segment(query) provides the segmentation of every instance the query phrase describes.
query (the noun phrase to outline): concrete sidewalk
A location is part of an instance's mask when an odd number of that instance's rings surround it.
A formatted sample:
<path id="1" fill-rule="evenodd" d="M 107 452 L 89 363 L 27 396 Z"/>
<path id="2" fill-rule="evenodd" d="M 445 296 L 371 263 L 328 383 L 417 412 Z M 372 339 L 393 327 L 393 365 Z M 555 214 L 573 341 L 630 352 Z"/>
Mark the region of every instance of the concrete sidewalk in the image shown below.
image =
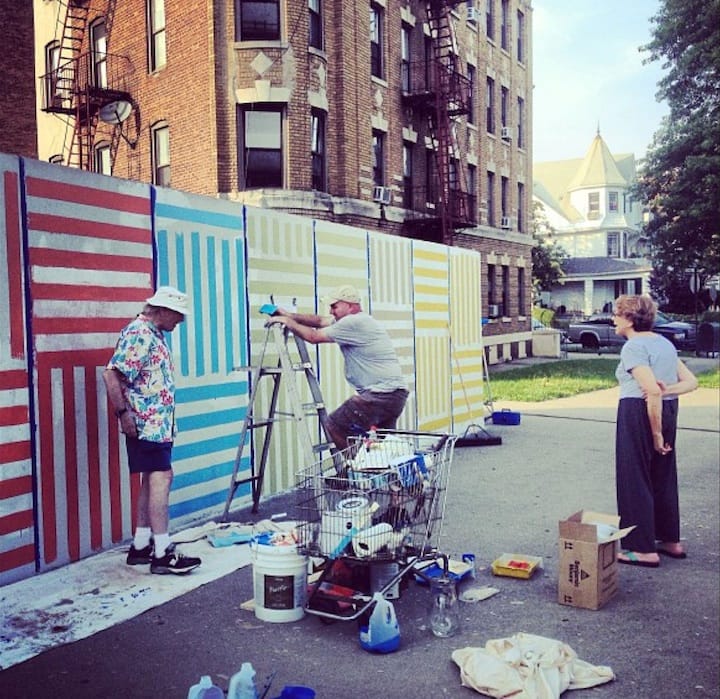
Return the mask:
<path id="1" fill-rule="evenodd" d="M 502 446 L 457 448 L 450 478 L 441 547 L 447 554 L 476 553 L 479 569 L 477 583 L 496 586 L 501 592 L 484 602 L 461 605 L 462 629 L 453 639 L 437 639 L 427 629 L 428 589 L 412 583 L 395 605 L 403 636 L 400 651 L 386 656 L 369 655 L 359 647 L 355 622 L 324 623 L 313 615 L 292 623 L 264 623 L 239 605 L 252 597 L 252 569 L 247 567 L 83 641 L 54 649 L 0 673 L 2 697 L 183 697 L 202 674 L 210 674 L 222 688 L 245 660 L 254 663 L 259 681 L 276 671 L 268 698 L 278 696 L 284 684 L 302 684 L 315 688 L 318 699 L 475 697 L 481 695 L 460 686 L 459 670 L 451 660 L 451 651 L 524 632 L 565 641 L 583 661 L 612 667 L 617 679 L 598 688 L 569 692 L 574 699 L 669 699 L 719 696 L 720 560 L 718 487 L 720 443 L 718 393 L 705 388 L 682 398 L 678 444 L 682 530 L 690 558 L 683 560 L 663 559 L 660 569 L 620 567 L 620 593 L 599 612 L 573 608 L 557 604 L 557 521 L 582 508 L 614 513 L 614 420 L 616 393 L 613 389 L 539 404 L 497 404 L 521 410 L 520 426 L 486 426 L 489 432 L 502 437 Z M 529 580 L 492 577 L 489 563 L 504 552 L 536 555 L 544 558 L 544 570 Z M 281 500 L 263 501 L 257 520 L 278 510 Z"/>

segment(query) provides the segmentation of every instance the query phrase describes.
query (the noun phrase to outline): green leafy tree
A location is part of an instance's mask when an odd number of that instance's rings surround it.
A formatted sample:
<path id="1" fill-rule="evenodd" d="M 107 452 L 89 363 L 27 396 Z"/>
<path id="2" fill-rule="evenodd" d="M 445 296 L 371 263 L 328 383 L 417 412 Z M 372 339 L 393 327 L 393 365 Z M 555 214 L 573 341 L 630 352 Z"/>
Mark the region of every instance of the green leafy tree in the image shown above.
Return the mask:
<path id="1" fill-rule="evenodd" d="M 649 216 L 644 228 L 650 244 L 650 256 L 655 272 L 651 280 L 654 293 L 673 311 L 689 311 L 694 297 L 686 291 L 692 270 L 697 270 L 701 286 L 720 269 L 720 0 L 663 0 L 659 11 L 652 19 L 652 41 L 640 50 L 649 53 L 648 61 L 662 60 L 666 73 L 658 85 L 657 99 L 668 101 L 670 113 L 656 133 L 641 167 L 634 193 L 636 199 L 645 203 Z"/>
<path id="2" fill-rule="evenodd" d="M 532 250 L 532 279 L 534 294 L 537 299 L 541 291 L 550 291 L 555 285 L 563 283 L 564 276 L 563 265 L 569 256 L 562 246 L 553 240 L 554 230 L 550 225 L 541 204 L 536 201 L 533 205 L 533 210 L 531 226 L 535 244 Z"/>

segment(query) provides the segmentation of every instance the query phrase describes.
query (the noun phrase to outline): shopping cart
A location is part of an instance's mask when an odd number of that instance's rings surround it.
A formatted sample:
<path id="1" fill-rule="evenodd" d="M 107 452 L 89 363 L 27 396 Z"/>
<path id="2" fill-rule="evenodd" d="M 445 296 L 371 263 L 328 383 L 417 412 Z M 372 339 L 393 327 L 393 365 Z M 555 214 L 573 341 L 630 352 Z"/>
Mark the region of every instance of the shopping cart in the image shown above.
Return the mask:
<path id="1" fill-rule="evenodd" d="M 349 620 L 360 618 L 371 606 L 373 593 L 380 592 L 390 599 L 399 597 L 400 586 L 426 562 L 438 562 L 447 573 L 447 557 L 438 549 L 446 500 L 448 479 L 456 435 L 421 432 L 379 430 L 354 440 L 347 449 L 328 455 L 299 473 L 296 480 L 297 532 L 301 550 L 320 563 L 315 579 L 311 578 L 305 611 L 330 619 Z"/>

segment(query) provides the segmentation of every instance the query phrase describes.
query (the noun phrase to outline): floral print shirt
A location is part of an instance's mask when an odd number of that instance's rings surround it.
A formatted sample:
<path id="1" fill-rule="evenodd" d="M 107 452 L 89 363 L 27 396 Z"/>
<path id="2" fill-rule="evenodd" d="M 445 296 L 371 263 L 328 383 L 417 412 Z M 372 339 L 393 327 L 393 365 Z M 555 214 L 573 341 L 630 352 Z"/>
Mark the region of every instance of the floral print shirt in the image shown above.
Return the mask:
<path id="1" fill-rule="evenodd" d="M 117 370 L 124 376 L 123 391 L 127 403 L 134 417 L 139 439 L 155 442 L 169 442 L 173 440 L 176 430 L 174 417 L 175 401 L 174 397 L 175 387 L 173 374 L 174 370 L 171 352 L 161 331 L 144 315 L 140 314 L 121 331 L 114 353 L 108 364 L 108 368 Z"/>

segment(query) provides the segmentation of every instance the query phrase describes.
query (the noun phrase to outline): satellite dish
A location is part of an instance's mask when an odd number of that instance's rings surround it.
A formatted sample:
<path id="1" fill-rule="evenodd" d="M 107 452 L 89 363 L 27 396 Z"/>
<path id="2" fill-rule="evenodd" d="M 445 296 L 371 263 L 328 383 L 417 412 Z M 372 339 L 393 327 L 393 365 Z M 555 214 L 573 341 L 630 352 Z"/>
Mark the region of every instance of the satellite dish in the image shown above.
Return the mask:
<path id="1" fill-rule="evenodd" d="M 99 111 L 99 118 L 104 122 L 108 124 L 119 124 L 127 120 L 132 112 L 133 106 L 128 100 L 116 100 L 104 105 Z"/>

